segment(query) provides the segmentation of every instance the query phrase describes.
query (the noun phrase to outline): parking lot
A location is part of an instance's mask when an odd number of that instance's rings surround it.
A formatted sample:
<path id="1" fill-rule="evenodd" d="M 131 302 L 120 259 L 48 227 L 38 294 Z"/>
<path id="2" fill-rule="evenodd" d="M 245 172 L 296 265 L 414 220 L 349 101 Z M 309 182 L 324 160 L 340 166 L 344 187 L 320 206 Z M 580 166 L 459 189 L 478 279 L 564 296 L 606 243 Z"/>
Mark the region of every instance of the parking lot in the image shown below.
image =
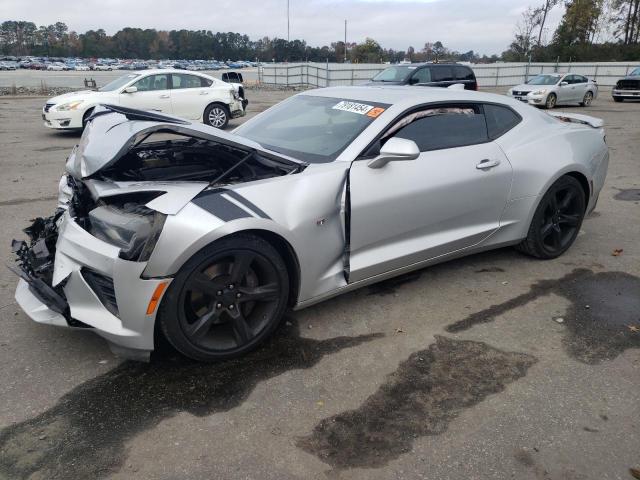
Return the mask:
<path id="1" fill-rule="evenodd" d="M 0 273 L 0 478 L 271 479 L 345 478 L 354 479 L 630 479 L 629 469 L 640 465 L 640 102 L 614 103 L 606 91 L 588 108 L 557 108 L 604 118 L 611 156 L 608 177 L 595 212 L 586 219 L 576 243 L 564 256 L 552 261 L 533 260 L 509 248 L 464 258 L 356 291 L 302 311 L 291 313 L 271 342 L 247 357 L 215 365 L 195 364 L 164 350 L 149 364 L 123 362 L 113 356 L 103 340 L 89 332 L 50 328 L 32 323 L 13 301 L 16 277 L 5 268 Z M 57 185 L 66 157 L 80 136 L 46 130 L 39 121 L 44 97 L 0 97 L 0 202 L 2 259 L 12 264 L 9 244 L 34 217 L 50 214 L 55 209 Z M 250 90 L 249 117 L 293 93 L 289 91 Z"/>

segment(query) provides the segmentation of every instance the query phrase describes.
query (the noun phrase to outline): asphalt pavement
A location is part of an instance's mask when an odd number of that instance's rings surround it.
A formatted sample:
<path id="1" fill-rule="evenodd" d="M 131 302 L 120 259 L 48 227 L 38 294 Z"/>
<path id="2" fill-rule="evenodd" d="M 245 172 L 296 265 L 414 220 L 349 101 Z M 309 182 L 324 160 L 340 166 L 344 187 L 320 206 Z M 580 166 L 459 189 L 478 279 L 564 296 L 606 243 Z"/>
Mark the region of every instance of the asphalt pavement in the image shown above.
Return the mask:
<path id="1" fill-rule="evenodd" d="M 59 479 L 379 479 L 520 479 L 583 480 L 632 479 L 628 469 L 640 466 L 640 123 L 640 102 L 617 104 L 604 94 L 588 108 L 558 108 L 604 118 L 611 155 L 609 173 L 595 212 L 586 219 L 575 245 L 562 257 L 549 261 L 534 260 L 508 248 L 467 257 L 362 289 L 289 315 L 280 330 L 267 345 L 242 359 L 213 365 L 194 364 L 164 350 L 149 364 L 121 361 L 113 356 L 102 339 L 89 333 L 36 325 L 14 303 L 15 276 L 4 268 L 0 275 L 0 478 Z M 34 217 L 50 214 L 65 159 L 79 135 L 49 131 L 40 124 L 40 108 L 46 99 L 0 97 L 0 206 L 2 259 L 12 262 L 9 244 Z M 250 112 L 258 112 L 292 92 L 250 91 Z"/>

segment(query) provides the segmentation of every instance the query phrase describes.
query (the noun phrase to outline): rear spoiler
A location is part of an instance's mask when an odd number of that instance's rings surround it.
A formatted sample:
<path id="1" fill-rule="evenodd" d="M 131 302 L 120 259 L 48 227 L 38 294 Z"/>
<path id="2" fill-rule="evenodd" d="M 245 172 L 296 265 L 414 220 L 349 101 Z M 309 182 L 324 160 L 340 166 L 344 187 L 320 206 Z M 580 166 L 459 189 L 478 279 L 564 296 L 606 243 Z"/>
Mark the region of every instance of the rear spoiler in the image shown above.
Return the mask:
<path id="1" fill-rule="evenodd" d="M 580 114 L 560 112 L 548 112 L 548 114 L 556 118 L 561 121 L 569 123 L 574 123 L 579 124 L 588 125 L 594 128 L 601 128 L 604 126 L 604 122 L 602 119 Z"/>

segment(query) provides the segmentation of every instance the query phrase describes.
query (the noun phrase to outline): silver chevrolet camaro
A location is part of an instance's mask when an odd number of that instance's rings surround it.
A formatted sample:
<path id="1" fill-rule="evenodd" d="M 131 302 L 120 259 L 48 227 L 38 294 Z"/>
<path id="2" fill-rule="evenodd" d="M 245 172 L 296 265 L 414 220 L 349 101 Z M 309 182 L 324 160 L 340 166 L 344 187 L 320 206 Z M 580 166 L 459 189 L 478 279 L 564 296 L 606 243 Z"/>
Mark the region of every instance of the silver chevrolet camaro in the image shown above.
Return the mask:
<path id="1" fill-rule="evenodd" d="M 328 88 L 300 93 L 278 104 L 229 133 L 178 118 L 114 106 L 97 107 L 77 147 L 71 152 L 60 184 L 58 209 L 52 217 L 36 219 L 26 230 L 28 241 L 13 241 L 20 278 L 15 298 L 31 319 L 44 324 L 90 329 L 107 339 L 115 352 L 130 358 L 146 359 L 154 348 L 154 333 L 162 333 L 177 350 L 194 359 L 208 361 L 240 355 L 255 347 L 274 331 L 287 308 L 300 309 L 362 286 L 446 260 L 489 249 L 512 245 L 522 252 L 546 260 L 564 253 L 577 237 L 584 216 L 594 208 L 605 179 L 609 157 L 601 120 L 583 115 L 559 113 L 551 115 L 508 97 L 453 89 L 369 86 Z"/>

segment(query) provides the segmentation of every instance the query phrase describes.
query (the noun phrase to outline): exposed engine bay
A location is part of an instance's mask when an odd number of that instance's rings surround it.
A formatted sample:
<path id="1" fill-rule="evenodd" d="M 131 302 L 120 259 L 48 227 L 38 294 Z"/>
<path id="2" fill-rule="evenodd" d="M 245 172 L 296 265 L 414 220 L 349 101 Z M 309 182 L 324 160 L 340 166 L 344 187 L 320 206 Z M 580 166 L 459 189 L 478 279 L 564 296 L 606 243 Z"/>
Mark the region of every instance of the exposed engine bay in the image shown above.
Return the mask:
<path id="1" fill-rule="evenodd" d="M 241 183 L 298 172 L 299 166 L 276 161 L 268 158 L 256 152 L 251 152 L 205 139 L 182 137 L 175 139 L 139 142 L 114 164 L 98 173 L 94 178 L 113 181 L 208 181 L 212 186 Z"/>

